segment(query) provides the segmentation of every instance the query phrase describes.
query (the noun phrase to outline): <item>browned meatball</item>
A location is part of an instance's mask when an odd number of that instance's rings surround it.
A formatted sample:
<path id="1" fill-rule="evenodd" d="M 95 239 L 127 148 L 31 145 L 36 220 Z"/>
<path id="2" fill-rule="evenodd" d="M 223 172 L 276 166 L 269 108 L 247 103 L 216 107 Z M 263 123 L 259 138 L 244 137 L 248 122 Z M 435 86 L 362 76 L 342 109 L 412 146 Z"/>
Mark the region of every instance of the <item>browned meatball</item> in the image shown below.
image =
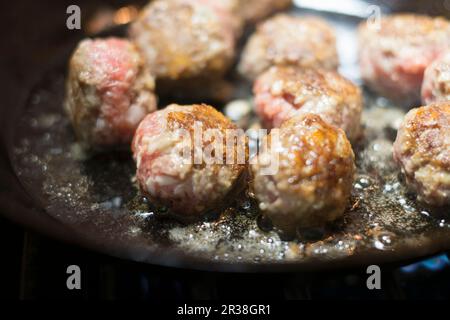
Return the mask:
<path id="1" fill-rule="evenodd" d="M 258 26 L 256 31 L 249 39 L 244 50 L 239 66 L 240 73 L 245 77 L 252 80 L 272 66 L 276 65 L 281 66 L 318 67 L 329 69 L 336 69 L 339 63 L 336 45 L 336 39 L 333 29 L 328 25 L 326 21 L 316 17 L 295 17 L 284 14 L 280 14 L 262 23 Z"/>
<path id="2" fill-rule="evenodd" d="M 247 23 L 255 23 L 267 17 L 276 12 L 284 10 L 288 8 L 292 5 L 292 0 L 238 0 L 239 4 L 240 10 L 241 15 Z"/>
<path id="3" fill-rule="evenodd" d="M 422 86 L 422 102 L 425 104 L 430 104 L 435 102 L 450 101 L 450 51 L 447 51 L 443 56 L 436 60 L 426 69 Z"/>
<path id="4" fill-rule="evenodd" d="M 227 130 L 233 130 L 237 129 L 233 123 L 223 115 L 212 107 L 207 105 L 191 105 L 187 106 L 171 105 L 166 108 L 153 113 L 144 119 L 137 130 L 132 147 L 137 166 L 137 178 L 141 191 L 153 201 L 168 208 L 170 213 L 181 220 L 188 221 L 198 219 L 206 211 L 211 209 L 220 204 L 235 186 L 239 186 L 240 180 L 247 166 L 247 140 L 243 134 L 236 144 L 227 144 Z M 214 143 L 220 143 L 220 147 L 214 149 L 213 158 L 208 158 L 213 152 L 208 152 L 208 147 Z M 208 130 L 217 130 L 218 135 L 209 136 L 205 135 Z M 200 126 L 203 133 L 194 133 L 194 129 L 199 130 Z M 231 154 L 235 158 L 228 161 L 226 157 Z"/>
<path id="5" fill-rule="evenodd" d="M 435 59 L 450 46 L 450 25 L 448 21 L 442 18 L 434 18 L 426 16 L 407 14 L 399 14 L 382 18 L 378 29 L 375 25 L 364 23 L 359 27 L 360 64 L 362 76 L 367 85 L 380 94 L 403 104 L 410 104 L 420 101 L 420 94 L 425 68 Z"/>
<path id="6" fill-rule="evenodd" d="M 292 67 L 273 67 L 257 78 L 254 85 L 255 105 L 256 111 L 266 128 L 280 127 L 283 122 L 297 115 L 305 113 L 314 113 L 320 115 L 322 119 L 344 130 L 351 141 L 355 141 L 361 134 L 361 116 L 363 104 L 362 94 L 359 88 L 350 81 L 341 76 L 335 71 L 330 71 L 319 69 L 303 69 Z"/>
<path id="7" fill-rule="evenodd" d="M 224 0 L 216 2 L 209 0 L 157 0 L 152 2 L 143 9 L 136 22 L 130 27 L 130 34 L 145 58 L 150 69 L 156 76 L 158 81 L 179 83 L 181 80 L 191 84 L 193 79 L 214 79 L 224 74 L 232 63 L 235 52 L 235 44 L 240 22 L 232 10 L 232 0 Z"/>
<path id="8" fill-rule="evenodd" d="M 279 139 L 275 138 L 277 130 L 272 130 L 269 136 L 270 146 L 268 148 L 267 136 L 256 162 L 252 161 L 253 185 L 255 196 L 259 201 L 262 212 L 273 222 L 274 226 L 288 234 L 293 234 L 297 227 L 316 227 L 321 226 L 342 216 L 346 208 L 350 196 L 355 168 L 352 148 L 343 131 L 325 122 L 318 115 L 310 114 L 303 114 L 285 122 L 279 132 Z M 277 171 L 271 171 L 276 167 L 274 163 L 278 164 Z"/>
<path id="9" fill-rule="evenodd" d="M 394 144 L 394 158 L 399 165 L 410 189 L 416 192 L 420 201 L 433 206 L 441 206 L 450 205 L 450 102 L 447 101 L 419 108 L 413 109 L 407 114 L 398 132 L 397 138 Z"/>
<path id="10" fill-rule="evenodd" d="M 156 110 L 156 99 L 153 93 L 154 87 L 154 79 L 145 65 L 133 44 L 126 40 L 115 38 L 93 40 L 84 40 L 79 44 L 70 61 L 67 83 L 65 106 L 77 136 L 84 145 L 96 149 L 111 148 L 124 146 L 129 144 L 140 121 L 150 112 Z"/>

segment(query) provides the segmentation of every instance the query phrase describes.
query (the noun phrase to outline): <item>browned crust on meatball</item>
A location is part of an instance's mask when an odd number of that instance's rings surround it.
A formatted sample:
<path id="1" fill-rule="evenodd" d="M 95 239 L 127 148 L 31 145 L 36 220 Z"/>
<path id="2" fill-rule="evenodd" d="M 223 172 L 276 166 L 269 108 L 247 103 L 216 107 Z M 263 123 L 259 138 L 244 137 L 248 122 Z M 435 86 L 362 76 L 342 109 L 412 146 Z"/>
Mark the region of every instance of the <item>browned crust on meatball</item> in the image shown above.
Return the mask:
<path id="1" fill-rule="evenodd" d="M 223 139 L 227 139 L 227 130 L 236 130 L 239 128 L 220 112 L 211 106 L 204 104 L 196 104 L 186 107 L 184 105 L 183 110 L 177 111 L 170 111 L 167 116 L 167 125 L 170 130 L 183 129 L 189 131 L 193 139 L 194 133 L 194 126 L 196 122 L 201 123 L 203 132 L 210 129 L 216 129 L 220 131 Z M 232 150 L 234 159 L 238 159 L 238 149 L 235 147 L 240 147 L 239 143 L 245 145 L 245 163 L 239 164 L 229 164 L 236 175 L 240 175 L 245 168 L 249 158 L 248 139 L 245 135 L 234 140 L 233 148 Z M 203 148 L 205 148 L 216 141 L 213 136 L 210 140 L 204 139 L 202 140 Z M 224 148 L 223 158 L 223 162 L 226 163 L 227 156 L 229 151 L 228 148 Z M 220 169 L 220 165 L 214 165 L 216 172 Z M 198 168 L 202 168 L 207 164 L 203 163 Z M 194 151 L 192 148 L 192 154 Z"/>
<path id="2" fill-rule="evenodd" d="M 317 130 L 308 135 L 299 136 L 296 143 L 302 146 L 299 150 L 295 145 L 288 151 L 296 156 L 292 158 L 292 172 L 283 171 L 286 178 L 290 176 L 294 193 L 299 189 L 299 184 L 307 180 L 314 179 L 317 186 L 321 189 L 331 185 L 339 185 L 343 176 L 353 176 L 352 172 L 347 169 L 353 166 L 353 160 L 354 156 L 350 143 L 343 144 L 341 148 L 337 148 L 338 139 L 342 135 L 342 131 L 328 124 L 317 115 L 304 116 L 302 123 L 305 127 L 317 126 Z M 293 118 L 282 125 L 281 130 L 288 130 L 295 127 L 299 119 Z M 321 154 L 321 158 L 315 157 L 311 157 L 311 153 Z M 285 132 L 283 137 L 289 139 L 289 134 Z M 353 155 L 350 157 L 343 157 L 343 155 Z M 309 167 L 307 171 L 302 170 L 306 167 Z M 327 164 L 323 168 L 323 163 Z"/>
<path id="3" fill-rule="evenodd" d="M 450 169 L 450 158 L 436 159 L 437 151 L 435 147 L 440 144 L 439 140 L 441 140 L 438 134 L 441 129 L 445 128 L 449 128 L 450 122 L 450 103 L 446 102 L 441 104 L 435 104 L 419 108 L 412 112 L 413 117 L 407 117 L 407 121 L 406 125 L 408 132 L 408 144 L 402 149 L 406 155 L 411 155 L 418 151 L 419 151 L 426 161 L 434 165 L 444 165 L 444 168 Z M 422 134 L 431 129 L 431 130 L 436 129 L 439 131 L 432 131 L 432 134 Z"/>
<path id="4" fill-rule="evenodd" d="M 305 182 L 314 184 L 315 190 L 312 192 L 317 195 L 333 197 L 335 196 L 334 192 L 327 193 L 336 186 L 344 186 L 348 195 L 351 188 L 354 171 L 354 155 L 350 143 L 344 139 L 343 145 L 338 146 L 338 139 L 342 139 L 343 131 L 325 122 L 320 116 L 311 114 L 289 120 L 282 125 L 281 129 L 283 133 L 281 138 L 285 146 L 288 145 L 291 134 L 295 134 L 295 127 L 301 122 L 302 126 L 316 129 L 303 135 L 297 134 L 295 144 L 289 146 L 286 154 L 282 154 L 283 161 L 289 159 L 291 165 L 284 168 L 281 172 L 282 179 L 290 180 L 289 190 L 293 193 L 300 193 L 304 191 L 304 186 Z M 344 199 L 345 205 L 336 206 L 342 209 L 347 203 L 347 199 Z"/>
<path id="5" fill-rule="evenodd" d="M 276 174 L 265 176 L 260 174 L 261 165 L 251 165 L 254 177 L 253 186 L 255 194 L 259 201 L 263 213 L 270 218 L 276 227 L 289 234 L 293 234 L 297 227 L 316 227 L 339 218 L 344 212 L 348 204 L 355 170 L 354 161 L 354 154 L 344 132 L 322 120 L 320 116 L 312 114 L 304 114 L 285 122 L 280 129 L 280 149 L 279 169 Z M 267 151 L 265 149 L 258 157 L 264 157 Z"/>
<path id="6" fill-rule="evenodd" d="M 235 125 L 225 116 L 209 105 L 179 105 L 173 104 L 164 109 L 152 114 L 143 121 L 137 131 L 133 144 L 134 157 L 137 163 L 137 178 L 141 191 L 157 205 L 166 207 L 170 215 L 184 222 L 199 220 L 205 212 L 215 209 L 219 212 L 228 199 L 243 189 L 246 184 L 248 157 L 248 145 L 247 137 L 243 134 L 238 143 L 244 143 L 244 162 L 227 163 L 226 158 L 228 152 L 233 152 L 234 159 L 237 160 L 240 145 L 225 145 L 226 129 L 238 129 Z M 205 137 L 207 129 L 218 129 L 222 136 L 223 155 L 213 155 L 214 159 L 222 159 L 221 163 L 207 163 L 204 157 L 200 163 L 193 162 L 196 150 L 205 151 L 206 147 L 215 142 L 216 136 Z M 181 151 L 186 152 L 180 133 L 185 137 L 186 131 L 190 136 L 190 162 L 186 164 L 177 152 Z M 200 141 L 195 141 L 194 134 L 199 134 L 198 123 L 203 131 L 203 136 Z M 201 146 L 192 144 L 200 142 Z"/>
<path id="7" fill-rule="evenodd" d="M 399 165 L 406 178 L 407 185 L 418 194 L 418 199 L 427 204 L 434 206 L 450 205 L 450 102 L 443 102 L 411 110 L 406 116 L 404 121 L 398 133 L 397 138 L 394 144 L 394 158 Z"/>
<path id="8" fill-rule="evenodd" d="M 221 113 L 214 108 L 208 105 L 204 104 L 196 104 L 186 108 L 182 111 L 169 112 L 167 117 L 168 123 L 169 128 L 181 128 L 186 129 L 192 131 L 194 127 L 194 122 L 201 122 L 204 130 L 209 129 L 220 129 L 223 133 L 227 129 L 237 129 L 237 126 L 233 124 L 230 120 Z"/>

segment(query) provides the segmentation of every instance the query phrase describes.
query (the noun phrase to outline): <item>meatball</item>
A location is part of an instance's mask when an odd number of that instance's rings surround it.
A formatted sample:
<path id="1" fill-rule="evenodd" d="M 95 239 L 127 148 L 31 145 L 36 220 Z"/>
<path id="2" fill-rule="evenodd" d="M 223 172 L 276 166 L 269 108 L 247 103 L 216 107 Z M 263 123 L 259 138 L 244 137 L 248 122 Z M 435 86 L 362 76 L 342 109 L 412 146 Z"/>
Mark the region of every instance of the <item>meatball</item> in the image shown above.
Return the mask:
<path id="1" fill-rule="evenodd" d="M 255 104 L 256 112 L 266 128 L 280 127 L 283 122 L 299 114 L 308 113 L 318 114 L 326 121 L 344 130 L 351 141 L 355 141 L 360 136 L 361 130 L 361 116 L 363 104 L 362 94 L 359 88 L 350 81 L 341 76 L 337 72 L 320 69 L 301 69 L 293 67 L 273 67 L 256 79 L 254 86 Z"/>
<path id="2" fill-rule="evenodd" d="M 140 15 L 130 28 L 130 35 L 143 54 L 150 69 L 155 75 L 158 81 L 162 81 L 165 85 L 181 82 L 192 83 L 192 79 L 212 79 L 225 73 L 232 63 L 235 53 L 235 44 L 239 26 L 238 14 L 233 14 L 232 0 L 213 1 L 209 0 L 157 0 L 152 2 L 143 9 Z"/>
<path id="3" fill-rule="evenodd" d="M 292 5 L 292 0 L 238 0 L 241 14 L 245 22 L 250 23 L 255 23 L 267 17 L 276 12 L 284 10 L 288 8 Z"/>
<path id="4" fill-rule="evenodd" d="M 380 94 L 395 101 L 407 105 L 420 101 L 420 94 L 425 68 L 444 51 L 450 47 L 450 25 L 448 21 L 442 18 L 434 18 L 426 16 L 407 14 L 399 14 L 381 18 L 379 26 L 365 23 L 359 27 L 359 57 L 362 76 L 367 85 Z"/>
<path id="5" fill-rule="evenodd" d="M 417 193 L 419 201 L 432 206 L 441 206 L 450 205 L 450 102 L 448 101 L 414 109 L 407 114 L 398 132 L 396 140 L 394 144 L 394 158 L 400 167 L 402 172 L 406 178 L 406 183 L 411 190 Z"/>
<path id="6" fill-rule="evenodd" d="M 269 218 L 276 228 L 289 235 L 294 234 L 297 228 L 319 227 L 342 216 L 347 206 L 351 191 L 355 169 L 353 152 L 350 144 L 342 130 L 323 121 L 320 116 L 312 114 L 303 114 L 286 121 L 279 130 L 273 130 L 266 138 L 256 162 L 252 161 L 253 184 L 254 193 L 260 204 L 260 208 L 265 216 Z M 274 167 L 273 162 L 278 163 L 278 170 L 269 175 L 266 169 L 270 166 Z M 279 137 L 275 136 L 278 131 Z"/>
<path id="7" fill-rule="evenodd" d="M 279 14 L 274 17 L 262 23 L 258 26 L 256 31 L 250 38 L 245 46 L 239 66 L 239 72 L 245 77 L 252 80 L 272 66 L 276 65 L 280 66 L 319 67 L 327 69 L 336 69 L 338 66 L 338 56 L 336 46 L 336 38 L 333 29 L 322 19 L 315 17 L 296 17 L 283 14 Z"/>
<path id="8" fill-rule="evenodd" d="M 69 116 L 76 134 L 79 139 L 86 147 L 94 149 L 105 149 L 125 146 L 129 144 L 140 121 L 149 113 L 156 110 L 156 98 L 154 94 L 154 79 L 132 43 L 126 40 L 115 38 L 93 40 L 83 40 L 76 49 L 70 61 L 66 89 L 65 108 Z"/>
<path id="9" fill-rule="evenodd" d="M 226 135 L 228 131 L 238 129 L 231 121 L 212 107 L 207 105 L 193 105 L 187 106 L 171 105 L 166 108 L 148 115 L 142 122 L 136 132 L 132 146 L 134 156 L 137 166 L 137 178 L 141 191 L 157 204 L 168 209 L 170 214 L 184 221 L 196 220 L 204 213 L 223 203 L 224 198 L 235 190 L 239 190 L 244 178 L 248 154 L 247 141 L 244 133 L 234 144 L 230 144 Z M 209 153 L 215 158 L 208 158 L 208 149 L 213 143 L 220 146 Z M 211 130 L 218 133 L 207 137 L 206 132 Z M 203 131 L 204 135 L 197 129 L 199 125 Z M 225 160 L 232 155 L 232 161 Z M 195 140 L 199 133 L 202 138 Z M 198 158 L 199 151 L 202 158 Z"/>
<path id="10" fill-rule="evenodd" d="M 450 51 L 447 51 L 442 57 L 438 59 L 434 62 L 427 68 L 425 72 L 424 79 L 422 87 L 422 102 L 425 104 L 430 104 L 436 102 L 450 101 Z"/>

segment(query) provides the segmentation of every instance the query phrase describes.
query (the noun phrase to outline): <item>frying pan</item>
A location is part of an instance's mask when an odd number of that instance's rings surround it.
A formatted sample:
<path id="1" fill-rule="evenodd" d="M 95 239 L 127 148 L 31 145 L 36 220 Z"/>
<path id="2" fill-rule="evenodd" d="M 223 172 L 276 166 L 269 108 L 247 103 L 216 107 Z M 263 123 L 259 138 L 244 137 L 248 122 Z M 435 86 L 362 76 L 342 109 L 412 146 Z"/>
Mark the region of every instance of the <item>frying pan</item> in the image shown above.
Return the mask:
<path id="1" fill-rule="evenodd" d="M 21 90 L 7 87 L 6 97 L 1 109 L 0 207 L 2 215 L 39 232 L 61 240 L 124 259 L 166 266 L 218 271 L 250 272 L 316 271 L 326 269 L 404 261 L 421 258 L 450 249 L 450 225 L 448 208 L 434 210 L 421 206 L 405 188 L 390 153 L 396 129 L 406 110 L 365 90 L 366 108 L 364 113 L 365 139 L 355 147 L 358 171 L 350 205 L 343 219 L 324 229 L 302 230 L 297 239 L 285 239 L 271 229 L 270 223 L 260 216 L 256 203 L 244 194 L 231 201 L 227 209 L 216 214 L 221 218 L 208 220 L 190 225 L 182 225 L 156 212 L 150 203 L 140 195 L 133 181 L 134 165 L 129 153 L 114 153 L 91 156 L 84 154 L 78 146 L 62 109 L 66 66 L 71 52 L 82 35 L 77 33 L 70 42 L 45 57 L 45 66 L 33 75 L 27 74 Z M 311 1 L 298 1 L 299 8 L 293 9 L 294 14 L 312 13 L 322 15 L 336 26 L 342 63 L 341 72 L 356 82 L 360 82 L 355 58 L 356 46 L 354 38 L 355 27 L 362 19 L 363 11 L 338 13 L 329 8 L 305 8 Z M 124 27 L 111 29 L 99 36 L 124 35 Z M 236 87 L 236 97 L 249 96 L 250 92 Z"/>

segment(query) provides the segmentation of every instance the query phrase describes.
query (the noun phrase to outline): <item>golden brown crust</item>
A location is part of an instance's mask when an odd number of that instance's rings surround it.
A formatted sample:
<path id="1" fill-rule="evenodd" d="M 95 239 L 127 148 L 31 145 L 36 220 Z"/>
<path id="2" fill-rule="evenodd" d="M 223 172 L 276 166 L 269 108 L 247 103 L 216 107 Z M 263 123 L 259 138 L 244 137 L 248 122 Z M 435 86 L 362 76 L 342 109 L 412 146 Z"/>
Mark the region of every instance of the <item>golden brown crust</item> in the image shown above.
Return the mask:
<path id="1" fill-rule="evenodd" d="M 204 130 L 211 129 L 219 129 L 224 132 L 227 129 L 238 129 L 228 118 L 226 118 L 223 114 L 212 107 L 208 105 L 204 104 L 194 104 L 196 105 L 188 106 L 184 107 L 183 110 L 177 111 L 173 111 L 169 112 L 167 117 L 168 123 L 169 128 L 182 128 L 191 131 L 193 130 L 195 122 L 201 122 Z"/>
<path id="2" fill-rule="evenodd" d="M 418 194 L 418 199 L 427 204 L 435 206 L 450 205 L 450 102 L 448 102 L 438 103 L 427 106 L 414 109 L 407 114 L 403 123 L 398 132 L 396 140 L 394 144 L 394 158 L 399 165 L 406 178 L 406 182 L 409 188 Z"/>
<path id="3" fill-rule="evenodd" d="M 270 146 L 264 147 L 258 158 L 263 160 L 251 165 L 254 177 L 253 184 L 254 192 L 260 203 L 260 207 L 265 215 L 270 218 L 276 227 L 289 234 L 293 234 L 297 227 L 312 227 L 321 226 L 342 216 L 348 204 L 355 170 L 354 161 L 354 155 L 350 144 L 342 130 L 335 127 L 322 120 L 320 116 L 312 114 L 303 114 L 285 122 L 279 130 L 279 144 L 275 150 Z M 277 152 L 279 157 L 279 164 L 277 172 L 271 175 L 263 175 L 264 159 L 273 152 Z M 269 137 L 273 140 L 274 130 Z"/>
<path id="4" fill-rule="evenodd" d="M 244 180 L 247 166 L 248 152 L 247 138 L 244 133 L 241 142 L 246 145 L 225 145 L 226 129 L 236 129 L 235 125 L 223 115 L 212 107 L 207 105 L 179 105 L 173 104 L 146 117 L 137 130 L 133 145 L 133 151 L 137 166 L 137 172 L 136 176 L 142 192 L 154 202 L 167 208 L 169 214 L 183 221 L 190 221 L 200 219 L 206 211 L 216 208 L 226 203 L 227 197 L 235 191 L 240 191 L 245 184 Z M 218 149 L 216 143 L 212 148 L 206 149 L 215 141 L 217 135 L 207 136 L 207 129 L 217 129 L 218 133 L 222 134 L 220 144 L 222 150 Z M 243 151 L 237 147 L 244 147 L 245 157 L 242 162 L 237 162 L 239 153 Z M 232 152 L 236 160 L 232 162 L 227 162 L 227 152 Z M 200 151 L 201 159 L 196 157 L 196 153 Z M 185 140 L 190 135 L 191 140 Z M 193 137 L 194 134 L 202 140 Z"/>
<path id="5" fill-rule="evenodd" d="M 342 130 L 335 127 L 327 123 L 318 115 L 310 114 L 300 118 L 294 118 L 285 122 L 280 129 L 283 131 L 281 139 L 283 145 L 287 148 L 286 153 L 281 155 L 282 159 L 290 160 L 292 166 L 287 167 L 281 172 L 285 177 L 290 179 L 290 186 L 293 192 L 301 190 L 305 181 L 312 181 L 318 190 L 324 190 L 331 186 L 341 185 L 343 177 L 346 177 L 345 181 L 353 178 L 354 168 L 353 164 L 354 160 L 354 155 L 350 143 L 344 143 L 338 146 L 344 134 Z M 295 128 L 299 125 L 315 129 L 309 130 L 302 135 L 297 134 L 295 144 L 290 144 L 291 134 L 295 133 Z"/>
<path id="6" fill-rule="evenodd" d="M 439 136 L 440 131 L 450 128 L 450 102 L 446 102 L 444 103 L 434 104 L 416 109 L 412 117 L 407 117 L 406 127 L 408 131 L 408 141 L 403 150 L 405 155 L 411 156 L 413 153 L 419 152 L 422 158 L 432 165 L 438 166 L 450 170 L 450 157 L 437 158 L 436 155 L 439 150 L 435 148 L 443 138 Z M 428 132 L 430 134 L 423 134 Z"/>
<path id="7" fill-rule="evenodd" d="M 204 104 L 196 104 L 188 106 L 172 105 L 168 106 L 167 125 L 170 130 L 183 129 L 190 133 L 192 141 L 194 141 L 194 127 L 195 123 L 199 123 L 203 132 L 211 129 L 216 130 L 220 133 L 224 144 L 227 138 L 227 130 L 238 130 L 237 126 L 221 113 L 211 106 Z M 236 176 L 239 176 L 246 167 L 249 159 L 248 139 L 245 135 L 235 139 L 232 150 L 234 159 L 238 160 L 238 148 L 244 144 L 245 155 L 245 159 L 244 163 L 238 163 L 228 164 Z M 216 142 L 214 136 L 207 139 L 204 136 L 201 142 L 203 143 L 202 149 Z M 224 163 L 226 163 L 229 149 L 224 145 L 222 158 Z M 212 164 L 214 172 L 218 173 L 222 165 Z M 203 163 L 196 166 L 198 168 L 204 168 L 206 165 L 203 158 Z M 194 156 L 194 149 L 192 148 L 192 156 Z M 173 111 L 170 109 L 177 109 Z"/>

